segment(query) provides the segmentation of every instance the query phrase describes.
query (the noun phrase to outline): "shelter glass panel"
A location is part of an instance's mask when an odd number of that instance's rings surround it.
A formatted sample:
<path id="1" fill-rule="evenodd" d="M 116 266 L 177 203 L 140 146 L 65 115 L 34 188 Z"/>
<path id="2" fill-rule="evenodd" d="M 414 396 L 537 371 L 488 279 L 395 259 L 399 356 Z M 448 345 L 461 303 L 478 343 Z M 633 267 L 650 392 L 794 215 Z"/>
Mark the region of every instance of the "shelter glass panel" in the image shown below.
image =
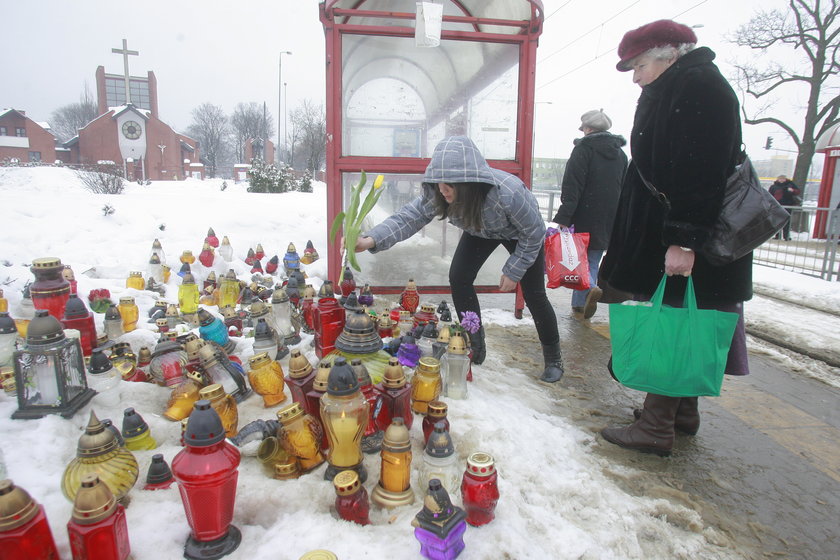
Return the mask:
<path id="1" fill-rule="evenodd" d="M 410 279 L 414 279 L 418 285 L 449 285 L 448 272 L 451 261 L 461 235 L 461 230 L 444 221 L 435 218 L 410 239 L 399 243 L 387 250 L 373 254 L 366 251 L 357 255 L 362 272 L 354 272 L 357 284 L 361 285 L 365 283 L 378 286 L 402 286 Z M 363 232 L 381 222 L 407 203 L 421 195 L 423 175 L 419 174 L 392 174 L 385 174 L 385 189 L 377 204 L 367 216 Z M 498 285 L 502 268 L 508 257 L 507 251 L 500 245 L 480 270 L 475 285 Z M 343 173 L 342 178 L 344 209 L 349 201 L 351 189 L 359 182 L 360 173 Z M 362 193 L 363 201 L 377 173 L 367 173 L 368 180 Z"/>
<path id="2" fill-rule="evenodd" d="M 449 135 L 467 135 L 474 141 L 487 159 L 514 160 L 515 156 L 517 127 L 517 100 L 519 85 L 519 45 L 443 39 L 437 48 L 417 48 L 413 37 L 393 37 L 344 34 L 342 50 L 342 150 L 344 156 L 429 157 L 439 141 Z"/>

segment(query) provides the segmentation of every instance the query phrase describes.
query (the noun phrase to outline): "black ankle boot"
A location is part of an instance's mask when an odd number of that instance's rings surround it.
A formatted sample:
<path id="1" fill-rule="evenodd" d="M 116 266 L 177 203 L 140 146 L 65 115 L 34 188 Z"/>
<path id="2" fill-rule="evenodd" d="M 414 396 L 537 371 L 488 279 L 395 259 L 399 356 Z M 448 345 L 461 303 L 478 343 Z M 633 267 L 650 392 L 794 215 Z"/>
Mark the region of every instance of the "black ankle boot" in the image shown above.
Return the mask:
<path id="1" fill-rule="evenodd" d="M 477 332 L 469 335 L 470 339 L 471 357 L 471 362 L 478 365 L 482 364 L 486 356 L 485 333 L 482 325 Z"/>
<path id="2" fill-rule="evenodd" d="M 543 345 L 542 350 L 544 358 L 545 368 L 540 380 L 547 383 L 554 383 L 560 380 L 564 374 L 562 355 L 559 342 L 549 345 Z"/>

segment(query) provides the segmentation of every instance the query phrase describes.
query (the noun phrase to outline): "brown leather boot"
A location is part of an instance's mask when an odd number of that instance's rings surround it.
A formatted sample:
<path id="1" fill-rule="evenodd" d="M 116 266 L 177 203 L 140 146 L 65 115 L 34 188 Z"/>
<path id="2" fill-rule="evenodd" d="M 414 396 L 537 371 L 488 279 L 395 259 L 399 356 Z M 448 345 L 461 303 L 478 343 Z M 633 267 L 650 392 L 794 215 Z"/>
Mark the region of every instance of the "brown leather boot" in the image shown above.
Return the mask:
<path id="1" fill-rule="evenodd" d="M 700 417 L 698 407 L 698 397 L 682 397 L 676 413 L 674 424 L 675 431 L 683 433 L 691 436 L 696 435 L 699 430 L 700 422 Z M 642 413 L 642 409 L 634 409 L 633 413 L 635 418 L 639 419 Z"/>
<path id="2" fill-rule="evenodd" d="M 661 456 L 670 456 L 674 440 L 674 421 L 681 398 L 670 397 L 648 393 L 639 420 L 627 427 L 608 427 L 601 431 L 602 436 L 608 441 L 625 448 L 637 450 L 646 453 L 651 453 Z"/>

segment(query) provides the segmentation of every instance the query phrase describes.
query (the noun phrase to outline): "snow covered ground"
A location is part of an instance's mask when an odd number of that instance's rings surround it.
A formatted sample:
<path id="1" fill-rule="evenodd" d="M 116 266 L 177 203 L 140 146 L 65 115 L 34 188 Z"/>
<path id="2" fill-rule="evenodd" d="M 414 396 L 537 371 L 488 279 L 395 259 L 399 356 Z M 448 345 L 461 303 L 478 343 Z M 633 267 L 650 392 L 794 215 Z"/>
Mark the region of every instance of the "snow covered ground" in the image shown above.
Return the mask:
<path id="1" fill-rule="evenodd" d="M 521 373 L 491 354 L 479 367 L 467 401 L 449 401 L 452 434 L 461 465 L 472 451 L 483 450 L 496 457 L 501 497 L 493 524 L 466 530 L 464 558 L 739 558 L 721 531 L 705 524 L 697 512 L 669 501 L 626 494 L 606 472 L 623 469 L 589 452 L 595 438 L 552 412 L 552 395 L 537 383 L 523 382 Z M 18 313 L 23 285 L 33 278 L 27 265 L 36 258 L 54 255 L 73 268 L 82 298 L 95 288 L 108 288 L 116 301 L 121 295 L 134 295 L 143 317 L 155 300 L 155 293 L 124 288 L 130 270 L 146 271 L 152 240 L 159 238 L 173 271 L 165 299 L 177 301 L 179 256 L 184 249 L 197 255 L 209 227 L 230 239 L 236 256 L 232 266 L 241 279 L 250 277 L 250 267 L 243 262 L 248 249 L 261 243 L 268 257 L 283 254 L 291 241 L 301 253 L 309 239 L 322 254 L 326 253 L 325 185 L 315 182 L 315 193 L 248 194 L 245 185 L 229 184 L 222 192 L 220 180 L 128 184 L 123 195 L 96 195 L 85 191 L 71 171 L 59 168 L 0 168 L 0 213 L 4 227 L 0 251 L 0 281 L 13 316 Z M 141 490 L 153 453 L 162 453 L 169 464 L 179 449 L 180 426 L 162 417 L 169 390 L 148 384 L 121 383 L 122 405 L 109 407 L 95 399 L 71 419 L 10 420 L 18 405 L 13 397 L 0 394 L 0 444 L 9 476 L 45 507 L 62 558 L 71 558 L 65 526 L 73 506 L 61 495 L 60 484 L 64 468 L 71 460 L 91 409 L 120 425 L 123 409 L 131 405 L 148 421 L 159 448 L 135 453 L 140 466 L 140 479 L 132 492 L 127 514 L 134 560 L 179 558 L 189 530 L 177 488 L 152 492 Z M 421 557 L 410 522 L 421 506 L 421 489 L 415 484 L 416 504 L 389 511 L 371 507 L 371 526 L 362 527 L 337 519 L 331 509 L 336 495 L 331 484 L 323 480 L 323 467 L 294 481 L 268 479 L 256 458 L 246 453 L 241 462 L 234 522 L 242 532 L 242 544 L 230 558 L 295 560 L 311 549 L 329 548 L 342 560 Z M 756 285 L 840 312 L 840 285 L 756 266 Z M 748 321 L 781 323 L 800 344 L 837 345 L 836 325 L 815 324 L 806 316 L 787 316 L 758 299 L 746 305 Z M 240 427 L 255 419 L 272 419 L 276 409 L 265 409 L 256 395 L 240 405 Z M 153 325 L 142 323 L 139 330 L 124 336 L 136 352 L 143 345 L 153 347 L 157 339 Z M 323 258 L 305 269 L 316 289 L 327 275 Z M 379 455 L 366 456 L 369 492 L 379 479 Z M 515 324 L 511 313 L 487 309 L 485 322 Z M 415 466 L 422 460 L 422 438 L 418 421 L 412 431 Z M 253 353 L 251 338 L 239 338 L 237 353 L 245 363 Z M 316 363 L 309 336 L 298 346 Z M 209 272 L 196 262 L 192 269 L 199 280 Z M 393 302 L 378 300 L 381 309 Z M 105 216 L 106 204 L 116 211 Z M 217 275 L 228 267 L 217 264 Z M 103 315 L 95 316 L 101 329 Z M 829 367 L 825 376 L 837 376 Z"/>

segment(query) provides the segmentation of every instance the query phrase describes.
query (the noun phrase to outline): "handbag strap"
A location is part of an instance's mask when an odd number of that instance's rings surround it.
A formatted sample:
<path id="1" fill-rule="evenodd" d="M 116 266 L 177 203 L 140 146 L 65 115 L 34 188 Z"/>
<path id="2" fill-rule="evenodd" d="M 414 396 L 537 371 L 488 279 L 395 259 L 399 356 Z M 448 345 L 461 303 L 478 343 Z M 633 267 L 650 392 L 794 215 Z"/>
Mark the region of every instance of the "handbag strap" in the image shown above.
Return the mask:
<path id="1" fill-rule="evenodd" d="M 644 177 L 637 165 L 634 166 L 637 172 L 643 183 L 653 196 L 666 210 L 670 210 L 670 202 L 665 194 L 655 188 L 653 184 Z"/>

